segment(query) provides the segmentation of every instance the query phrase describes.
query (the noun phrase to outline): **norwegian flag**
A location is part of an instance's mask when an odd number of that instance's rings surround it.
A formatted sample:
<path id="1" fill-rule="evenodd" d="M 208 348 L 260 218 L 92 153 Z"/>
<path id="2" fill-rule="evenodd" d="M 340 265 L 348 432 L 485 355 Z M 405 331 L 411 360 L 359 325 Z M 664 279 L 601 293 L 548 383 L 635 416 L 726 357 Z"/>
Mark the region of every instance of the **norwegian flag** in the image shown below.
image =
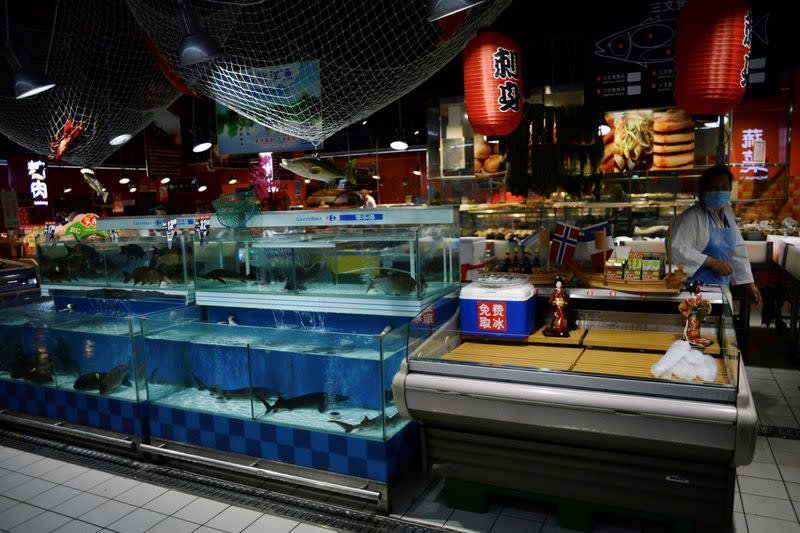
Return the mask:
<path id="1" fill-rule="evenodd" d="M 592 265 L 602 267 L 604 263 L 611 255 L 614 248 L 612 236 L 611 227 L 608 221 L 603 222 L 582 228 L 582 239 L 586 245 L 586 252 L 591 258 Z M 606 236 L 605 250 L 602 249 L 602 245 L 595 240 L 595 232 L 604 231 Z"/>
<path id="2" fill-rule="evenodd" d="M 571 260 L 575 252 L 580 234 L 579 228 L 558 222 L 552 237 L 549 256 L 551 262 L 558 264 L 562 264 Z"/>

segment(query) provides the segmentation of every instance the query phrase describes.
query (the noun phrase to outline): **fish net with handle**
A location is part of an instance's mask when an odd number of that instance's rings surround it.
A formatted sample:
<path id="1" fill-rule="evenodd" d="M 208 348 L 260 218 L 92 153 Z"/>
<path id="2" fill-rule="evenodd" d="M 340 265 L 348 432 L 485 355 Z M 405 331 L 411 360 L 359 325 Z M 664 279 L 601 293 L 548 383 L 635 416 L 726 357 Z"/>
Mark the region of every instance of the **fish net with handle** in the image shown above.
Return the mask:
<path id="1" fill-rule="evenodd" d="M 221 45 L 224 54 L 211 61 L 184 67 L 179 67 L 179 51 L 185 30 L 177 1 L 153 0 L 126 0 L 132 12 L 174 70 L 189 86 L 257 123 L 318 144 L 337 131 L 372 114 L 412 90 L 453 59 L 479 29 L 488 26 L 512 0 L 489 0 L 466 11 L 435 22 L 427 20 L 431 0 L 317 0 L 302 2 L 291 0 L 189 0 L 203 26 Z"/>
<path id="2" fill-rule="evenodd" d="M 219 221 L 222 226 L 234 229 L 243 229 L 247 227 L 248 222 L 260 212 L 260 204 L 255 192 L 251 191 L 245 191 L 225 194 L 212 201 L 212 203 Z"/>

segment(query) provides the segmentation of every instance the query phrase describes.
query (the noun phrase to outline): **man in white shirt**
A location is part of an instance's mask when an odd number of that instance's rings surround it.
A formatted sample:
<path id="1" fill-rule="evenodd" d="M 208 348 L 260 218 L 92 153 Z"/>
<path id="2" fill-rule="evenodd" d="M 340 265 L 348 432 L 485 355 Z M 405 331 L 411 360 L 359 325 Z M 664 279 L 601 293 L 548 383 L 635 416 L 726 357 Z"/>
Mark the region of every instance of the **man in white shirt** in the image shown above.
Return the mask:
<path id="1" fill-rule="evenodd" d="M 376 200 L 371 195 L 369 191 L 365 191 L 362 197 L 363 203 L 363 208 L 376 208 L 377 206 Z"/>
<path id="2" fill-rule="evenodd" d="M 730 194 L 733 176 L 725 165 L 716 165 L 704 171 L 700 179 L 698 203 L 681 214 L 676 221 L 673 233 L 672 250 L 675 264 L 683 264 L 685 273 L 690 276 L 688 281 L 700 280 L 707 285 L 747 285 L 747 291 L 755 304 L 761 300 L 760 293 L 754 282 L 746 247 L 735 220 L 735 216 L 730 205 Z"/>

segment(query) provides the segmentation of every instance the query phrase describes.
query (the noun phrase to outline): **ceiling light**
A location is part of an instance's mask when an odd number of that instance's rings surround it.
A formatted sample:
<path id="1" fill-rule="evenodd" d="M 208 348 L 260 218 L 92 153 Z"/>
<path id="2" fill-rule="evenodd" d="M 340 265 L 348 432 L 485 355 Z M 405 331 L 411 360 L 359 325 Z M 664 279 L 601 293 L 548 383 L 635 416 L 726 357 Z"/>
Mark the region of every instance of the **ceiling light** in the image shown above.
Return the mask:
<path id="1" fill-rule="evenodd" d="M 206 105 L 206 101 L 195 97 L 192 101 L 192 136 L 193 146 L 192 151 L 195 153 L 200 153 L 210 149 L 212 145 L 209 124 L 209 113 Z"/>
<path id="2" fill-rule="evenodd" d="M 171 180 L 171 178 L 167 177 L 165 177 L 160 180 L 161 185 L 162 184 L 168 184 Z"/>
<path id="3" fill-rule="evenodd" d="M 197 188 L 198 193 L 199 192 L 205 192 L 207 189 L 207 187 L 204 183 Z"/>
<path id="4" fill-rule="evenodd" d="M 408 143 L 401 139 L 396 139 L 398 140 L 393 141 L 390 143 L 390 147 L 395 150 L 406 150 L 408 147 Z"/>
<path id="5" fill-rule="evenodd" d="M 107 189 L 104 187 L 102 187 L 101 191 L 103 192 L 107 192 Z"/>
<path id="6" fill-rule="evenodd" d="M 415 130 L 413 134 L 415 135 L 415 136 L 420 134 L 420 130 Z"/>
<path id="7" fill-rule="evenodd" d="M 113 137 L 110 139 L 109 144 L 114 146 L 118 146 L 124 144 L 132 138 L 132 134 L 124 133 Z"/>
<path id="8" fill-rule="evenodd" d="M 198 15 L 193 6 L 187 5 L 184 1 L 180 1 L 181 16 L 185 30 L 185 34 L 182 40 L 179 52 L 180 59 L 179 64 L 180 67 L 185 67 L 209 61 L 219 56 L 223 52 L 219 44 L 202 26 Z"/>
<path id="9" fill-rule="evenodd" d="M 311 180 L 309 179 L 305 179 L 304 182 L 306 184 L 310 184 Z"/>
<path id="10" fill-rule="evenodd" d="M 124 185 L 130 183 L 130 179 L 127 177 L 123 177 L 119 179 L 119 183 Z"/>
<path id="11" fill-rule="evenodd" d="M 419 166 L 419 164 L 415 167 L 417 168 L 413 171 L 412 172 L 414 175 L 421 176 L 420 164 Z"/>
<path id="12" fill-rule="evenodd" d="M 23 99 L 38 94 L 54 87 L 55 83 L 43 73 L 37 72 L 30 64 L 26 58 L 20 56 L 17 52 L 11 38 L 11 27 L 9 13 L 9 1 L 7 0 L 5 4 L 6 40 L 6 54 L 13 74 L 14 94 L 16 99 Z"/>
<path id="13" fill-rule="evenodd" d="M 381 179 L 379 175 L 378 174 L 374 174 L 373 176 L 372 174 L 372 178 L 376 180 L 380 180 Z"/>
<path id="14" fill-rule="evenodd" d="M 232 185 L 237 183 L 238 180 L 237 179 L 232 177 L 232 178 L 229 179 L 228 184 Z"/>
<path id="15" fill-rule="evenodd" d="M 137 191 L 137 187 L 134 185 L 129 188 L 129 192 L 132 193 L 136 192 Z"/>
<path id="16" fill-rule="evenodd" d="M 548 95 L 552 94 L 552 91 L 551 86 L 547 85 L 544 89 L 545 94 Z"/>
<path id="17" fill-rule="evenodd" d="M 72 188 L 68 186 L 64 188 L 63 192 L 66 194 L 72 191 Z"/>
<path id="18" fill-rule="evenodd" d="M 364 125 L 365 125 L 369 122 L 367 120 L 363 120 L 361 124 Z"/>
<path id="19" fill-rule="evenodd" d="M 428 19 L 429 22 L 434 22 L 438 20 L 467 9 L 486 1 L 484 0 L 431 0 Z"/>
<path id="20" fill-rule="evenodd" d="M 468 119 L 468 113 L 464 113 L 464 118 L 467 119 Z"/>
<path id="21" fill-rule="evenodd" d="M 192 151 L 195 153 L 200 153 L 207 150 L 211 148 L 212 144 L 211 142 L 205 141 L 194 145 Z"/>

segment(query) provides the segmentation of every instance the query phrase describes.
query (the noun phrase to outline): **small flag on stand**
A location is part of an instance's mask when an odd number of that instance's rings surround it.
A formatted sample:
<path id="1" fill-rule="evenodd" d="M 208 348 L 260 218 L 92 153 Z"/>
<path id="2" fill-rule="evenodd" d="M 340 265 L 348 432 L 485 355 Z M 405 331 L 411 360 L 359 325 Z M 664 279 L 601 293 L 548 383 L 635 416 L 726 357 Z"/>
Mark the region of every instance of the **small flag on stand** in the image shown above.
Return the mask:
<path id="1" fill-rule="evenodd" d="M 577 227 L 558 222 L 552 236 L 549 255 L 550 262 L 557 264 L 563 264 L 572 260 L 580 235 L 580 229 Z"/>
<path id="2" fill-rule="evenodd" d="M 611 227 L 607 220 L 603 222 L 582 228 L 582 240 L 586 243 L 587 253 L 591 258 L 592 266 L 603 267 L 607 259 L 612 255 L 614 247 L 611 235 Z M 602 237 L 605 234 L 605 239 L 597 239 L 598 236 Z"/>

